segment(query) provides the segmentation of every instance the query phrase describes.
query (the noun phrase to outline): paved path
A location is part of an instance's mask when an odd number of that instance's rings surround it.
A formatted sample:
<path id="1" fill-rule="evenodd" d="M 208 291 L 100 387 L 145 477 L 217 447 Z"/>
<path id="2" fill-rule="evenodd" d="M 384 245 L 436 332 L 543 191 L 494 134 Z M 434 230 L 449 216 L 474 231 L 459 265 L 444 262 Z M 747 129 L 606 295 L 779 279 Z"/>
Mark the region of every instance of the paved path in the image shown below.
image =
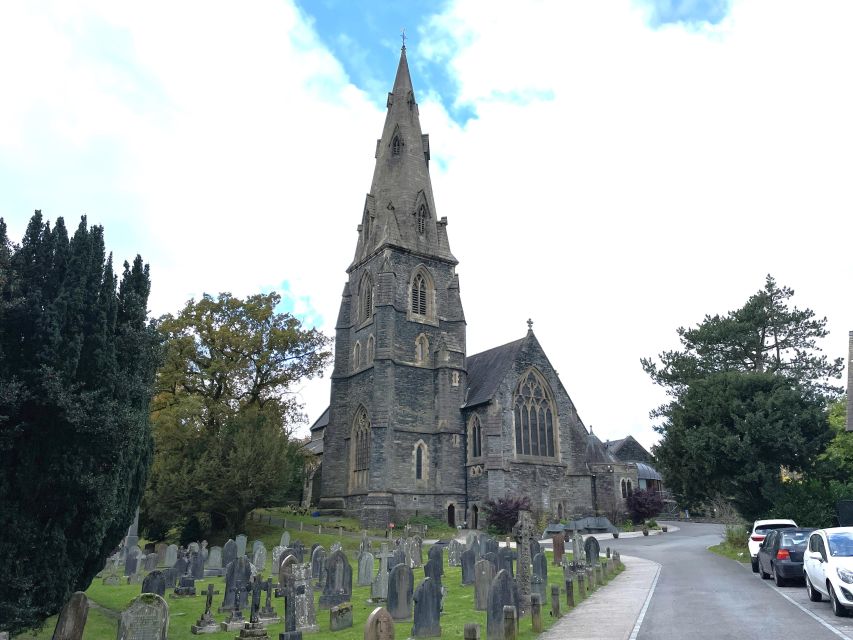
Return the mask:
<path id="1" fill-rule="evenodd" d="M 658 563 L 640 558 L 622 555 L 622 560 L 627 569 L 605 586 L 595 592 L 566 615 L 541 636 L 542 640 L 630 640 L 637 621 L 643 611 L 661 567 Z"/>

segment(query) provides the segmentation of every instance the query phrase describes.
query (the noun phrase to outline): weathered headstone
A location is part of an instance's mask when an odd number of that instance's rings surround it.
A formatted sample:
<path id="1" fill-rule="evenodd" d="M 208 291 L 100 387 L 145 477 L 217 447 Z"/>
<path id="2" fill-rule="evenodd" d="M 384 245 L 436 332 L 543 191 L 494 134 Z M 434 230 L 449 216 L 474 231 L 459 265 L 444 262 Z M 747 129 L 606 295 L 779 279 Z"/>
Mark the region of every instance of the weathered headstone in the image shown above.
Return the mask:
<path id="1" fill-rule="evenodd" d="M 396 620 L 400 620 L 407 619 L 411 617 L 414 582 L 414 575 L 411 568 L 403 564 L 399 564 L 392 569 L 389 579 L 387 595 L 388 603 L 387 608 L 392 617 Z"/>
<path id="2" fill-rule="evenodd" d="M 440 618 L 442 597 L 441 584 L 430 578 L 426 578 L 415 591 L 413 596 L 414 604 L 414 622 L 411 633 L 412 637 L 436 637 L 441 635 Z"/>
<path id="3" fill-rule="evenodd" d="M 165 600 L 156 594 L 146 593 L 135 598 L 128 607 L 121 614 L 118 626 L 117 640 L 166 640 L 168 632 L 169 620 L 168 606 Z"/>
<path id="4" fill-rule="evenodd" d="M 382 601 L 387 600 L 389 575 L 388 568 L 388 560 L 393 556 L 388 550 L 388 543 L 382 543 L 380 547 L 380 551 L 377 556 L 380 562 L 378 571 L 371 585 L 371 600 L 376 601 Z"/>
<path id="5" fill-rule="evenodd" d="M 476 552 L 472 549 L 467 549 L 461 553 L 462 581 L 462 585 L 469 585 L 474 584 L 475 578 L 475 574 L 474 569 L 476 561 Z"/>
<path id="6" fill-rule="evenodd" d="M 595 537 L 590 535 L 586 539 L 584 543 L 584 548 L 586 563 L 591 566 L 597 564 L 600 553 L 600 545 L 598 541 Z"/>
<path id="7" fill-rule="evenodd" d="M 442 579 L 443 570 L 439 562 L 436 558 L 430 558 L 424 566 L 424 576 L 430 578 L 440 583 Z"/>
<path id="8" fill-rule="evenodd" d="M 319 608 L 328 609 L 334 606 L 351 600 L 352 594 L 352 570 L 346 556 L 341 549 L 331 554 L 326 561 L 326 581 L 319 602 Z"/>
<path id="9" fill-rule="evenodd" d="M 196 553 L 200 552 L 200 544 L 197 542 L 192 542 L 187 546 L 187 550 L 189 554 Z"/>
<path id="10" fill-rule="evenodd" d="M 360 553 L 372 551 L 371 542 L 368 536 L 368 530 L 362 530 L 362 535 L 361 540 L 359 546 L 359 551 Z"/>
<path id="11" fill-rule="evenodd" d="M 389 564 L 389 570 L 392 570 L 396 565 L 401 564 L 407 564 L 405 565 L 410 566 L 407 562 L 406 555 L 404 547 L 401 545 L 396 547 L 393 553 L 391 560 Z"/>
<path id="12" fill-rule="evenodd" d="M 128 549 L 125 561 L 124 575 L 129 577 L 137 573 L 138 569 L 138 563 L 141 551 L 136 545 Z"/>
<path id="13" fill-rule="evenodd" d="M 288 531 L 284 531 L 281 535 L 280 539 L 279 546 L 284 547 L 289 547 L 291 539 L 291 535 Z"/>
<path id="14" fill-rule="evenodd" d="M 305 545 L 300 541 L 296 539 L 291 546 L 292 552 L 295 556 L 300 564 L 304 563 Z"/>
<path id="15" fill-rule="evenodd" d="M 257 539 L 253 541 L 251 549 L 251 556 L 249 557 L 254 557 L 256 550 L 260 547 L 264 546 L 263 542 Z"/>
<path id="16" fill-rule="evenodd" d="M 421 536 L 414 536 L 411 540 L 411 553 L 412 567 L 415 568 L 423 565 L 423 554 L 422 550 L 423 546 L 423 542 Z"/>
<path id="17" fill-rule="evenodd" d="M 253 557 L 253 563 L 256 567 L 260 573 L 264 573 L 266 565 L 267 553 L 266 549 L 262 543 L 254 548 Z"/>
<path id="18" fill-rule="evenodd" d="M 475 587 L 475 610 L 481 611 L 486 610 L 488 601 L 488 593 L 496 573 L 494 564 L 485 559 L 482 559 L 475 563 L 475 567 L 474 571 L 475 577 L 474 583 Z"/>
<path id="19" fill-rule="evenodd" d="M 357 586 L 367 586 L 371 585 L 373 579 L 374 559 L 373 554 L 368 551 L 362 551 L 358 561 L 358 569 Z"/>
<path id="20" fill-rule="evenodd" d="M 297 630 L 301 632 L 312 632 L 320 630 L 317 624 L 314 599 L 314 593 L 310 583 L 311 571 L 309 565 L 297 564 L 293 569 L 293 575 L 295 590 L 295 604 L 296 626 Z"/>
<path id="21" fill-rule="evenodd" d="M 444 549 L 443 545 L 433 545 L 429 550 L 427 555 L 428 559 L 435 559 L 438 565 L 441 569 L 441 575 L 443 575 L 444 557 Z"/>
<path id="22" fill-rule="evenodd" d="M 235 540 L 237 547 L 237 555 L 238 557 L 242 556 L 246 554 L 247 538 L 246 534 L 239 534 Z"/>
<path id="23" fill-rule="evenodd" d="M 492 563 L 497 573 L 498 568 L 499 570 L 498 563 L 498 555 L 494 552 L 490 551 L 484 554 L 483 554 L 482 558 Z"/>
<path id="24" fill-rule="evenodd" d="M 82 592 L 79 591 L 74 593 L 70 599 L 65 605 L 62 610 L 57 621 L 52 640 L 82 640 L 83 633 L 87 618 L 89 606 L 88 597 Z"/>
<path id="25" fill-rule="evenodd" d="M 348 602 L 335 606 L 330 609 L 330 631 L 336 631 L 352 627 L 353 623 L 353 615 L 352 604 Z"/>
<path id="26" fill-rule="evenodd" d="M 224 575 L 224 569 L 222 565 L 222 548 L 218 546 L 214 546 L 209 549 L 208 555 L 205 566 L 205 577 Z"/>
<path id="27" fill-rule="evenodd" d="M 143 567 L 145 571 L 152 571 L 157 568 L 157 553 L 150 553 L 143 556 Z"/>
<path id="28" fill-rule="evenodd" d="M 155 552 L 157 555 L 157 566 L 159 567 L 166 566 L 166 554 L 168 547 L 167 543 L 162 542 L 155 545 Z"/>
<path id="29" fill-rule="evenodd" d="M 173 567 L 179 579 L 185 575 L 189 574 L 190 568 L 190 563 L 188 558 L 184 552 L 179 551 L 178 557 Z"/>
<path id="30" fill-rule="evenodd" d="M 477 535 L 474 531 L 469 531 L 466 535 L 466 539 L 465 543 L 466 549 L 472 549 L 477 539 Z"/>
<path id="31" fill-rule="evenodd" d="M 312 577 L 321 586 L 325 583 L 326 571 L 326 554 L 325 549 L 321 546 L 316 547 L 312 553 L 311 565 Z"/>
<path id="32" fill-rule="evenodd" d="M 538 540 L 531 538 L 530 543 L 530 557 L 532 558 L 536 556 L 537 554 L 541 552 L 541 546 Z"/>
<path id="33" fill-rule="evenodd" d="M 197 580 L 203 579 L 205 576 L 204 558 L 200 551 L 192 552 L 190 558 L 190 575 Z"/>
<path id="34" fill-rule="evenodd" d="M 517 611 L 518 605 L 518 595 L 513 579 L 505 569 L 497 573 L 489 589 L 487 609 L 487 640 L 504 640 L 504 608 L 508 606 Z"/>
<path id="35" fill-rule="evenodd" d="M 191 633 L 195 634 L 212 633 L 218 632 L 219 628 L 213 616 L 212 612 L 214 589 L 214 585 L 209 582 L 206 592 L 206 597 L 205 610 L 196 623 L 197 624 L 191 626 Z"/>
<path id="36" fill-rule="evenodd" d="M 229 612 L 238 608 L 242 609 L 246 607 L 248 600 L 248 596 L 247 587 L 251 578 L 251 572 L 249 560 L 244 556 L 240 556 L 226 567 L 225 578 L 225 590 L 223 602 L 219 609 L 219 613 L 224 613 Z M 235 593 L 240 593 L 238 598 L 235 602 Z"/>
<path id="37" fill-rule="evenodd" d="M 342 550 L 342 546 L 340 542 L 335 542 L 330 545 L 330 555 L 339 550 Z"/>
<path id="38" fill-rule="evenodd" d="M 546 555 L 540 552 L 533 559 L 533 570 L 531 582 L 531 593 L 538 593 L 541 597 L 543 602 L 547 595 L 546 590 L 548 579 L 547 560 Z"/>
<path id="39" fill-rule="evenodd" d="M 165 597 L 166 583 L 164 573 L 158 570 L 154 570 L 145 577 L 142 583 L 142 593 L 153 593 L 162 597 Z"/>
<path id="40" fill-rule="evenodd" d="M 448 566 L 454 567 L 461 565 L 461 555 L 463 551 L 462 543 L 454 539 L 449 542 L 448 549 Z"/>
<path id="41" fill-rule="evenodd" d="M 235 540 L 229 539 L 223 547 L 222 558 L 222 565 L 227 568 L 227 566 L 237 558 L 238 552 L 237 554 L 238 549 Z"/>
<path id="42" fill-rule="evenodd" d="M 364 635 L 364 640 L 394 640 L 395 634 L 395 627 L 393 619 L 387 609 L 380 607 L 376 607 L 369 615 L 365 624 Z"/>
<path id="43" fill-rule="evenodd" d="M 562 563 L 562 559 L 565 552 L 565 537 L 563 533 L 557 533 L 552 536 L 553 562 L 554 565 L 559 565 Z"/>
<path id="44" fill-rule="evenodd" d="M 277 574 L 278 568 L 282 559 L 283 559 L 282 553 L 286 547 L 278 545 L 273 547 L 272 554 L 272 563 L 271 568 L 273 575 Z"/>
<path id="45" fill-rule="evenodd" d="M 497 566 L 498 571 L 505 568 L 512 578 L 514 575 L 513 559 L 514 555 L 513 550 L 509 547 L 501 547 L 496 554 Z"/>
<path id="46" fill-rule="evenodd" d="M 174 544 L 170 544 L 166 549 L 165 558 L 164 563 L 166 567 L 173 567 L 178 559 L 178 546 Z"/>

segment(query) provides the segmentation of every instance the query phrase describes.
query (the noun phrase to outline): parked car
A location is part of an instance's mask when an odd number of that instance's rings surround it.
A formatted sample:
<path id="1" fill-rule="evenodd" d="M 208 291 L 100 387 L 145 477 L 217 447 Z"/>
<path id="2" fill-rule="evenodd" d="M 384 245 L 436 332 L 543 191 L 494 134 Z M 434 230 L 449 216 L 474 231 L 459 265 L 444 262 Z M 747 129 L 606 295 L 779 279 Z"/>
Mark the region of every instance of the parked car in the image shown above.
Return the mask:
<path id="1" fill-rule="evenodd" d="M 816 530 L 810 535 L 807 549 L 804 555 L 804 573 L 806 589 L 811 601 L 819 603 L 825 595 L 829 598 L 835 616 L 846 616 L 853 605 L 853 527 L 836 527 Z"/>
<path id="2" fill-rule="evenodd" d="M 803 576 L 803 555 L 807 545 L 809 536 L 816 529 L 812 528 L 786 528 L 769 531 L 759 548 L 758 555 L 759 573 L 762 579 L 772 578 L 777 586 L 781 587 L 793 580 L 801 580 Z"/>
<path id="3" fill-rule="evenodd" d="M 758 550 L 766 535 L 773 530 L 788 528 L 798 528 L 794 520 L 786 519 L 779 519 L 771 520 L 767 520 L 756 520 L 753 525 L 752 531 L 748 541 L 748 547 L 751 561 L 752 571 L 757 573 L 759 569 L 758 560 Z"/>

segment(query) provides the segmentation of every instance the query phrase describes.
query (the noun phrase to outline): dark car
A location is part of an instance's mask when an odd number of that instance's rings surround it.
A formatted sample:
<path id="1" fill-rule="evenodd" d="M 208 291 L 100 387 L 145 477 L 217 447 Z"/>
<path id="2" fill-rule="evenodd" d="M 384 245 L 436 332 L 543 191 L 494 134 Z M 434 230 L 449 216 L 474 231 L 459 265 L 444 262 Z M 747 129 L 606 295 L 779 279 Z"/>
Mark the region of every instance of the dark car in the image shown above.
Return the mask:
<path id="1" fill-rule="evenodd" d="M 759 573 L 763 579 L 773 578 L 777 586 L 783 586 L 792 580 L 803 580 L 803 554 L 807 546 L 809 534 L 815 530 L 814 528 L 788 528 L 770 531 L 767 535 L 759 548 L 758 557 Z"/>

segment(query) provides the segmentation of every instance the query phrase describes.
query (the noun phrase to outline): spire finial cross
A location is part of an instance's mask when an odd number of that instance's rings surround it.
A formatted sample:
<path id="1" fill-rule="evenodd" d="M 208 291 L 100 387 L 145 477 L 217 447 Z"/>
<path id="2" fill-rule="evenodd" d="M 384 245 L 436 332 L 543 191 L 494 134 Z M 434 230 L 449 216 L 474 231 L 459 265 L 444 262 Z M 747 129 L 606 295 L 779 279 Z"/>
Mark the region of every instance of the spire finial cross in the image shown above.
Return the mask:
<path id="1" fill-rule="evenodd" d="M 405 28 L 404 26 L 401 30 L 402 48 L 405 49 L 406 37 Z"/>
<path id="2" fill-rule="evenodd" d="M 530 331 L 532 331 L 533 323 L 532 319 L 528 319 L 527 322 L 529 332 Z"/>

